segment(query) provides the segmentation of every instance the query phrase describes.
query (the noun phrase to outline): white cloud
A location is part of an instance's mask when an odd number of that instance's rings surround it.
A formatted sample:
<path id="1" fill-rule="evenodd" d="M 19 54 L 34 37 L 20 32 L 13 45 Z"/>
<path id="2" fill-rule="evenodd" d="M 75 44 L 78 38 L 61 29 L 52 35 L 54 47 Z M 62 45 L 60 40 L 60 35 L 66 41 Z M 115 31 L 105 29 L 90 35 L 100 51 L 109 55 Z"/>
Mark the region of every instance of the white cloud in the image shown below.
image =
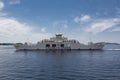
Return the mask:
<path id="1" fill-rule="evenodd" d="M 21 2 L 21 0 L 10 0 L 9 4 L 11 5 L 20 4 Z"/>
<path id="2" fill-rule="evenodd" d="M 64 28 L 64 29 L 68 28 L 68 21 L 64 20 L 62 21 L 57 21 L 53 22 L 53 27 Z"/>
<path id="3" fill-rule="evenodd" d="M 1 10 L 4 8 L 4 4 L 1 0 L 0 2 L 0 10 Z"/>
<path id="4" fill-rule="evenodd" d="M 41 27 L 41 32 L 46 32 L 46 28 L 44 26 L 42 29 Z"/>
<path id="5" fill-rule="evenodd" d="M 87 22 L 92 18 L 88 15 L 81 15 L 83 16 L 79 17 L 78 16 L 74 18 L 74 21 L 77 23 Z"/>
<path id="6" fill-rule="evenodd" d="M 94 22 L 89 26 L 91 27 L 89 27 L 84 31 L 88 32 L 91 32 L 95 34 L 102 32 L 111 28 L 115 28 L 119 23 L 120 25 L 120 19 L 118 18 L 114 18 L 110 19 L 104 19 L 98 20 Z"/>
<path id="7" fill-rule="evenodd" d="M 68 28 L 68 25 L 67 24 L 63 24 L 64 29 L 65 28 Z"/>
<path id="8" fill-rule="evenodd" d="M 31 28 L 27 25 L 23 23 L 21 23 L 15 19 L 13 18 L 0 18 L 0 34 L 5 36 L 12 35 L 10 36 L 20 35 L 24 35 L 31 31 Z"/>
<path id="9" fill-rule="evenodd" d="M 23 42 L 27 41 L 27 37 L 28 39 L 29 37 L 30 41 L 35 42 L 44 38 L 49 38 L 51 34 L 46 32 L 45 34 L 44 32 L 44 34 L 40 32 L 38 33 L 37 33 L 33 31 L 34 29 L 30 26 L 25 23 L 19 21 L 13 18 L 4 17 L 0 17 L 0 41 L 3 42 Z M 45 31 L 44 28 L 43 31 Z"/>
<path id="10" fill-rule="evenodd" d="M 120 31 L 120 27 L 117 27 L 111 30 L 113 31 L 110 32 L 116 31 Z"/>

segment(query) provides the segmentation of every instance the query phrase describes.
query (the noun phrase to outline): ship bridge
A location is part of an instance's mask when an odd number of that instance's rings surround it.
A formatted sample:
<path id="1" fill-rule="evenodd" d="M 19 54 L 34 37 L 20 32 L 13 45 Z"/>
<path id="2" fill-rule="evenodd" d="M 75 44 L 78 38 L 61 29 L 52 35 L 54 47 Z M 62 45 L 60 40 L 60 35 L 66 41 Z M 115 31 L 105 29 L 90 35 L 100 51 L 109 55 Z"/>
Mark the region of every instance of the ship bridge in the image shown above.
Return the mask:
<path id="1" fill-rule="evenodd" d="M 65 42 L 70 43 L 80 43 L 78 41 L 74 40 L 68 40 L 68 38 L 67 37 L 63 37 L 62 34 L 59 33 L 58 35 L 58 33 L 54 36 L 56 37 L 51 37 L 50 39 L 46 39 L 42 40 L 42 43 L 54 43 L 52 42 L 59 43 L 67 43 Z"/>
<path id="2" fill-rule="evenodd" d="M 67 38 L 62 36 L 62 34 L 56 34 L 56 36 L 49 39 L 52 41 L 57 42 L 61 42 L 69 40 Z"/>

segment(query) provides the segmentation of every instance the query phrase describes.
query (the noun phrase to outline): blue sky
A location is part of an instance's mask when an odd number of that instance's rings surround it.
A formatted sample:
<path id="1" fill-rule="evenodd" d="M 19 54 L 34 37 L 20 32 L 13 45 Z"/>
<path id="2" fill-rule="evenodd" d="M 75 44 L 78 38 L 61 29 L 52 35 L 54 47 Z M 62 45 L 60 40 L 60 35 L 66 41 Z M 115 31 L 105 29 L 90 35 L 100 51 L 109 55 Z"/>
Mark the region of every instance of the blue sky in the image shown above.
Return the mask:
<path id="1" fill-rule="evenodd" d="M 65 37 L 66 36 L 71 39 L 76 39 L 80 41 L 81 42 L 86 43 L 90 41 L 97 42 L 105 41 L 106 42 L 115 42 L 120 43 L 120 35 L 119 37 L 120 31 L 120 0 L 0 0 L 0 42 L 24 42 L 29 40 L 31 42 L 36 42 L 42 39 L 52 37 L 50 36 L 54 36 L 55 33 L 63 33 Z"/>

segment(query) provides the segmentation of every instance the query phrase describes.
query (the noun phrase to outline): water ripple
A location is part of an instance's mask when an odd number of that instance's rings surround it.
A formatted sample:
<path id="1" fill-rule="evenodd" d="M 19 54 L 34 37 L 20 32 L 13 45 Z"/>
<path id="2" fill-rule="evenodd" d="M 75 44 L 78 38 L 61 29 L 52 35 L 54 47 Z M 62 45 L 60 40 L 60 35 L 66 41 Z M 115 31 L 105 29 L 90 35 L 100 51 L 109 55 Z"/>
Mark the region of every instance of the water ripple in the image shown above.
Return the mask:
<path id="1" fill-rule="evenodd" d="M 16 52 L 14 48 L 9 46 L 10 47 L 0 47 L 0 80 L 119 80 L 120 78 L 120 55 L 119 51 L 115 50 L 116 51 L 111 50 L 99 51 L 68 51 L 62 52 L 60 51 L 56 52 L 48 51 L 50 52 L 42 51 L 26 51 Z"/>

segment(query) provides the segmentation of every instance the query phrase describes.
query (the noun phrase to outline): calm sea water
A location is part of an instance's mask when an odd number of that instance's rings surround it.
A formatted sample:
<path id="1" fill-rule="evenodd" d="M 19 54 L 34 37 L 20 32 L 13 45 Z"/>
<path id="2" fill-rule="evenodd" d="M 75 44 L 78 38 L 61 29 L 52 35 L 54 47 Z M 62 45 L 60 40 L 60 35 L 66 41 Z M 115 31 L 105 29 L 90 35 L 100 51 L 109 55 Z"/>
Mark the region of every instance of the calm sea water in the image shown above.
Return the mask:
<path id="1" fill-rule="evenodd" d="M 13 46 L 0 46 L 0 80 L 120 80 L 120 50 L 113 50 L 95 51 L 22 51 L 16 52 Z"/>

